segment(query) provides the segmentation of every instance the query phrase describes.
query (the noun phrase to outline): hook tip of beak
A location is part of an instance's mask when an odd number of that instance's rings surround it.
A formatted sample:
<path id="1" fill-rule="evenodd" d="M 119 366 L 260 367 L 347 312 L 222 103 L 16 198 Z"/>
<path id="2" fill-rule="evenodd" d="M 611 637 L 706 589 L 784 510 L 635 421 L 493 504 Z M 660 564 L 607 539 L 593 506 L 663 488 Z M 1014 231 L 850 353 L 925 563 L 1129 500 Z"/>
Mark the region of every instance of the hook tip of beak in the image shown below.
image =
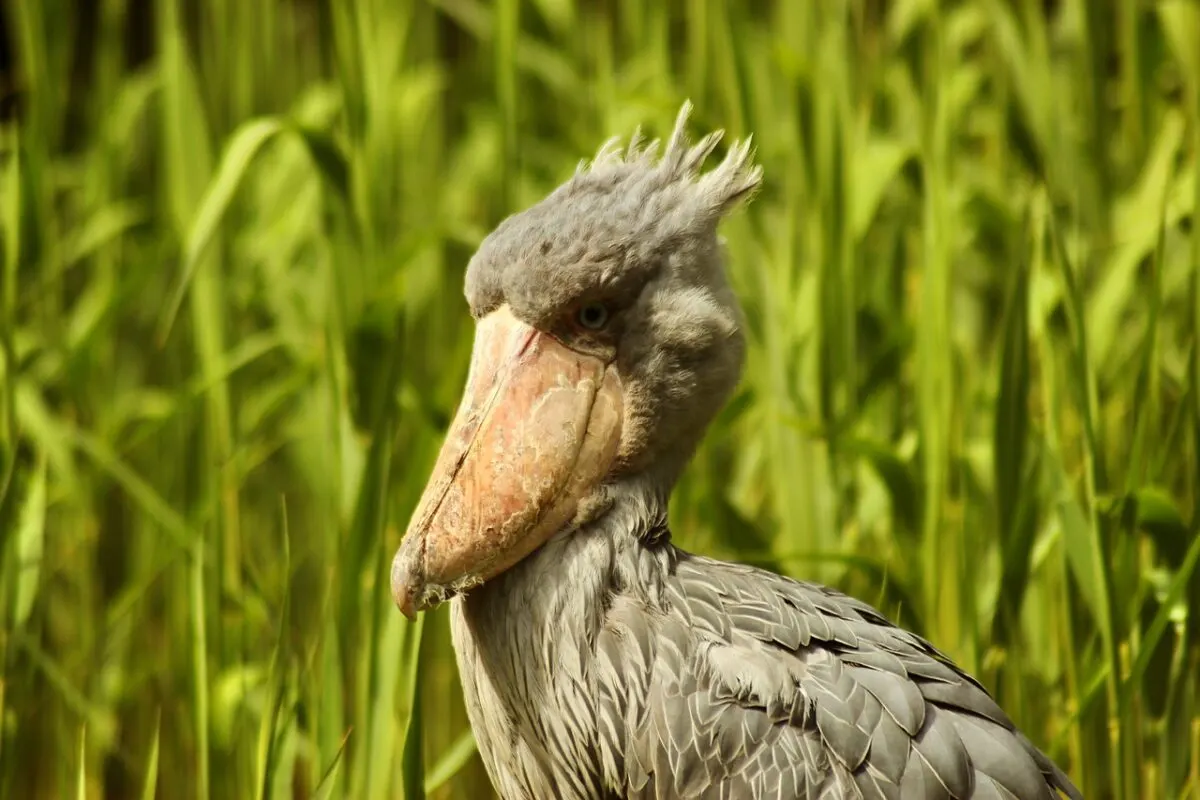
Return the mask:
<path id="1" fill-rule="evenodd" d="M 400 611 L 411 621 L 415 621 L 418 610 L 415 600 L 421 588 L 422 582 L 418 577 L 417 571 L 411 562 L 411 558 L 406 558 L 406 550 L 402 547 L 397 553 L 393 561 L 391 572 L 391 589 L 394 602 Z"/>

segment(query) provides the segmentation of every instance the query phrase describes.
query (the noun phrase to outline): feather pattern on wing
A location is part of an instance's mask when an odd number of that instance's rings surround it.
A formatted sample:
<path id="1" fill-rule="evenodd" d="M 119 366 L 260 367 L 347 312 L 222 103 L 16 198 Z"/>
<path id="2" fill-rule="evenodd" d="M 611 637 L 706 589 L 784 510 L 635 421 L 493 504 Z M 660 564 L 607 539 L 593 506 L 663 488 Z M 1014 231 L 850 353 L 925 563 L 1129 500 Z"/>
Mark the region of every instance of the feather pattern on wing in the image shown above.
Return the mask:
<path id="1" fill-rule="evenodd" d="M 1031 800 L 1081 796 L 1065 775 L 1023 737 L 985 690 L 925 640 L 893 625 L 870 606 L 831 589 L 757 569 L 688 554 L 667 543 L 656 551 L 621 553 L 597 539 L 560 542 L 526 568 L 561 568 L 576 558 L 595 558 L 605 579 L 572 583 L 571 590 L 594 585 L 598 614 L 573 622 L 571 604 L 557 603 L 545 635 L 521 642 L 528 632 L 510 630 L 508 647 L 485 633 L 462 606 L 455 636 L 461 651 L 478 654 L 480 645 L 527 654 L 540 646 L 551 670 L 530 678 L 516 660 L 483 691 L 471 672 L 464 672 L 469 707 L 485 761 L 505 798 L 831 798 L 1013 798 Z M 619 576 L 632 570 L 659 589 L 649 592 L 642 583 L 623 585 Z M 535 627 L 539 601 L 528 595 L 519 602 Z M 500 595 L 489 595 L 487 616 L 501 620 Z M 537 591 L 549 592 L 554 581 L 541 581 Z M 478 677 L 482 662 L 464 665 Z M 622 568 L 624 557 L 646 562 Z"/>

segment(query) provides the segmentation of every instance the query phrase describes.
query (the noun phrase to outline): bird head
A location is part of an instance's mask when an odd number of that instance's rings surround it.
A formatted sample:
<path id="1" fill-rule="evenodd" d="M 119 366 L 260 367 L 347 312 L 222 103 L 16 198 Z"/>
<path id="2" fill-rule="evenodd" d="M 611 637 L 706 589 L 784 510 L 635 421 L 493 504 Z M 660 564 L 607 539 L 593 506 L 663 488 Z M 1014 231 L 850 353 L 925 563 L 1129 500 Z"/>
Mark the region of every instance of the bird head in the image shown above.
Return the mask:
<path id="1" fill-rule="evenodd" d="M 719 221 L 760 186 L 762 169 L 753 165 L 749 140 L 734 144 L 718 167 L 702 174 L 701 167 L 720 141 L 721 131 L 689 144 L 684 131 L 691 105 L 685 104 L 662 154 L 659 141 L 644 144 L 637 133 L 623 149 L 610 140 L 591 161 L 539 203 L 506 219 L 484 240 L 466 269 L 465 295 L 477 325 L 464 396 L 392 567 L 392 591 L 398 606 L 409 616 L 506 571 L 561 531 L 576 528 L 603 510 L 608 487 L 633 477 L 668 493 L 705 429 L 737 383 L 744 355 L 740 310 L 726 278 L 717 231 Z"/>

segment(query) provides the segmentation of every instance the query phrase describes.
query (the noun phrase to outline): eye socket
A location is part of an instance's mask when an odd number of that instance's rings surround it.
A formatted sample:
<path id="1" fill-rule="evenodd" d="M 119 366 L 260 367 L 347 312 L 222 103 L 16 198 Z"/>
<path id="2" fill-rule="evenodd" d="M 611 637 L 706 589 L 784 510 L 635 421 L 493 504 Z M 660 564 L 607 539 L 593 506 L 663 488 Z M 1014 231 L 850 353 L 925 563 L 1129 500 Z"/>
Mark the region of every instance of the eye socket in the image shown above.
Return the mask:
<path id="1" fill-rule="evenodd" d="M 595 331 L 604 328 L 609 319 L 609 310 L 602 302 L 591 302 L 581 306 L 576 315 L 577 321 L 581 327 Z"/>

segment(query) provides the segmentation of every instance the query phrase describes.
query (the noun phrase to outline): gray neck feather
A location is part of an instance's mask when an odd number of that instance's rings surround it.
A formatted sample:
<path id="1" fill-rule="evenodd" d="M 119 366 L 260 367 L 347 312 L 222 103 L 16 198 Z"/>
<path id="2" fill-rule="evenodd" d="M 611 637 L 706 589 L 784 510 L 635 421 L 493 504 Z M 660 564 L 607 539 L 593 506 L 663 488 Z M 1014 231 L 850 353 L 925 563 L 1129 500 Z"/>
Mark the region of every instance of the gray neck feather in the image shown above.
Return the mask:
<path id="1" fill-rule="evenodd" d="M 570 633 L 572 640 L 587 643 L 601 624 L 609 601 L 614 594 L 632 595 L 652 607 L 661 604 L 660 592 L 674 555 L 666 525 L 666 496 L 632 481 L 608 487 L 605 510 L 592 521 L 562 531 L 521 562 L 459 600 L 466 619 L 474 630 L 481 645 L 506 649 L 534 645 L 538 654 L 551 650 L 530 637 Z"/>
<path id="2" fill-rule="evenodd" d="M 513 568 L 454 601 L 453 635 L 468 707 L 477 734 L 503 739 L 520 731 L 528 742 L 549 726 L 561 724 L 563 709 L 570 709 L 569 719 L 580 728 L 573 737 L 560 737 L 583 749 L 595 734 L 594 692 L 589 689 L 596 639 L 612 601 L 621 596 L 648 610 L 664 607 L 665 584 L 677 554 L 667 533 L 665 495 L 632 485 L 610 486 L 611 505 L 597 519 L 573 530 L 563 531 Z"/>

